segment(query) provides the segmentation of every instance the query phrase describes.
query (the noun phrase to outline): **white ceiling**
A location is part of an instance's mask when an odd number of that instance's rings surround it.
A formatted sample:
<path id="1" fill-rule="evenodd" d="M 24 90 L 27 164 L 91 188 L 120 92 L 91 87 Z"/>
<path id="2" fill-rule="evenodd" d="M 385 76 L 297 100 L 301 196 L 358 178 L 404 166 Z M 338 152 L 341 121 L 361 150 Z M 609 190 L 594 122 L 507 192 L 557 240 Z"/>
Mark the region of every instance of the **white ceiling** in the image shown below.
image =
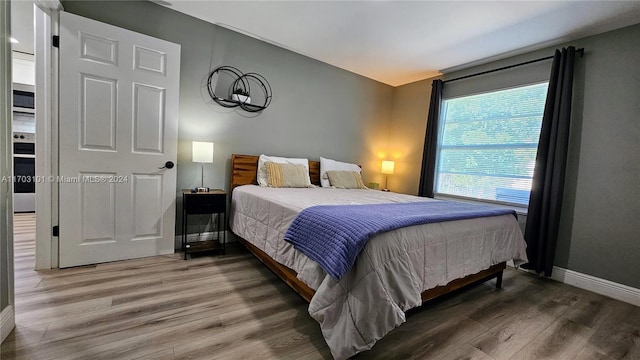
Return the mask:
<path id="1" fill-rule="evenodd" d="M 156 2 L 173 9 L 370 78 L 395 86 L 427 78 L 471 64 L 484 62 L 557 44 L 586 36 L 640 23 L 640 1 L 232 1 L 156 0 Z M 16 50 L 33 53 L 32 0 L 12 1 L 12 33 L 21 43 L 13 45 Z"/>
<path id="2" fill-rule="evenodd" d="M 395 86 L 435 76 L 441 72 L 485 59 L 492 59 L 529 51 L 634 24 L 640 23 L 640 1 L 316 1 L 208 1 L 171 0 L 158 2 L 176 10 L 215 24 L 232 29 L 367 77 Z"/>

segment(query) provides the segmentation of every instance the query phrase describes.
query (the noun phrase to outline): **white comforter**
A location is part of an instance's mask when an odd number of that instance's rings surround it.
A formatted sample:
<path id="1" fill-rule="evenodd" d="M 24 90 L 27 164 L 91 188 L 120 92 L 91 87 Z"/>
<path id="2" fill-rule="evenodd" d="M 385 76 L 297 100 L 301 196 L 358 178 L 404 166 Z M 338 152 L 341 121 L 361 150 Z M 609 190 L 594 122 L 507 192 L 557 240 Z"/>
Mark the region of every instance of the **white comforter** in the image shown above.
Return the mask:
<path id="1" fill-rule="evenodd" d="M 300 280 L 316 291 L 309 305 L 309 313 L 321 326 L 322 332 L 334 358 L 345 359 L 359 352 L 370 349 L 377 341 L 394 328 L 405 322 L 405 311 L 421 305 L 421 292 L 488 268 L 492 265 L 509 260 L 526 261 L 525 244 L 516 219 L 511 215 L 462 220 L 408 227 L 381 234 L 371 239 L 359 255 L 353 268 L 338 282 L 329 276 L 315 263 L 283 239 L 287 228 L 299 212 L 306 207 L 317 205 L 433 201 L 427 198 L 370 190 L 349 190 L 322 188 L 308 189 L 278 189 L 247 185 L 236 188 L 232 195 L 231 228 L 234 233 L 255 245 L 278 262 L 296 271 Z"/>

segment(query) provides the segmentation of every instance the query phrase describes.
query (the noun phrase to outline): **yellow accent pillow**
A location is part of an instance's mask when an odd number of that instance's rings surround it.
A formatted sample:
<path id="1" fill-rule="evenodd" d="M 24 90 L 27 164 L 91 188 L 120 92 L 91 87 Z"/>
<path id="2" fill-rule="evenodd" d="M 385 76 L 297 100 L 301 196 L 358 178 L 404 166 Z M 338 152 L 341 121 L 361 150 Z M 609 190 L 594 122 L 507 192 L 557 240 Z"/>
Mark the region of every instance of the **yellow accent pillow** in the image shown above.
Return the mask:
<path id="1" fill-rule="evenodd" d="M 269 187 L 278 188 L 301 188 L 310 187 L 309 177 L 307 168 L 303 165 L 299 164 L 291 164 L 270 162 L 266 162 L 267 178 Z"/>
<path id="2" fill-rule="evenodd" d="M 327 171 L 328 178 L 330 183 L 332 187 L 344 189 L 367 189 L 363 181 L 359 172 L 353 171 Z"/>

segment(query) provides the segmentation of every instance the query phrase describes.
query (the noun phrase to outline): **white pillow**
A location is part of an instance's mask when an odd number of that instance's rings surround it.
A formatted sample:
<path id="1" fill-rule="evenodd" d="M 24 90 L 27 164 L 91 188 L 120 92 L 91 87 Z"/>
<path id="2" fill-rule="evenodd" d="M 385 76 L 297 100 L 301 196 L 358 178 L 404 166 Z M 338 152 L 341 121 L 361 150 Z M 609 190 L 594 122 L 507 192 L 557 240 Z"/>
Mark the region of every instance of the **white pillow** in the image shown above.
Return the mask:
<path id="1" fill-rule="evenodd" d="M 267 174 L 266 166 L 266 162 L 282 163 L 291 164 L 300 164 L 305 166 L 307 174 L 309 185 L 311 184 L 309 176 L 309 168 L 308 159 L 302 158 L 287 158 L 281 157 L 269 156 L 262 154 L 259 158 L 258 164 L 257 179 L 258 185 L 266 187 L 269 185 Z"/>
<path id="2" fill-rule="evenodd" d="M 322 187 L 331 187 L 330 182 L 326 171 L 354 171 L 361 174 L 361 168 L 356 164 L 342 162 L 320 157 L 320 180 Z"/>

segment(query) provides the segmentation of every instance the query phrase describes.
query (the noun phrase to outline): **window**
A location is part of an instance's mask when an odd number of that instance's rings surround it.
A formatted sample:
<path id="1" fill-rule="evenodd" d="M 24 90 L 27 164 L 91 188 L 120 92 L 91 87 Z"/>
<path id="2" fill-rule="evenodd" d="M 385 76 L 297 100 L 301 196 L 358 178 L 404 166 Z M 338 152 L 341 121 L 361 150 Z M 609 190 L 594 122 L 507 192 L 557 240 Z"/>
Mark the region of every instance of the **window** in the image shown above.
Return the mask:
<path id="1" fill-rule="evenodd" d="M 486 93 L 443 100 L 442 107 L 436 174 L 436 193 L 485 200 L 495 201 L 518 205 L 528 205 L 536 154 L 547 91 L 548 83 L 542 83 Z"/>

